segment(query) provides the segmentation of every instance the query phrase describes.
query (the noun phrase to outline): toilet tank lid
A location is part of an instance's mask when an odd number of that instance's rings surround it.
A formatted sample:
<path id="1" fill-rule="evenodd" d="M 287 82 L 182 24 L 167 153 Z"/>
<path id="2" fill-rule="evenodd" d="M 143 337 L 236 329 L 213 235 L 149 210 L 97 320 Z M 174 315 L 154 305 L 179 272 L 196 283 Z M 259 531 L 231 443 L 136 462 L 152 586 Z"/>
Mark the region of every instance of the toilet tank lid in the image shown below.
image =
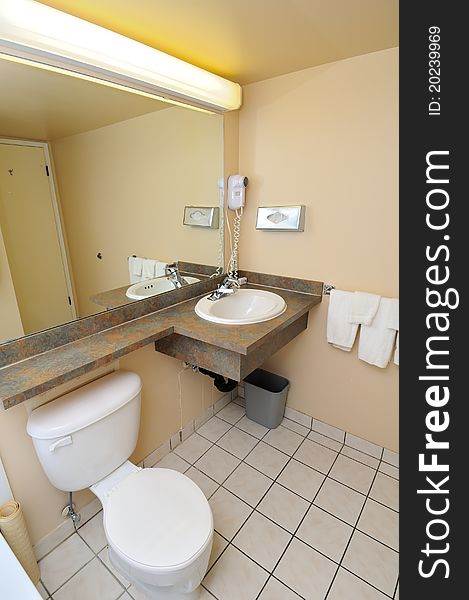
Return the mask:
<path id="1" fill-rule="evenodd" d="M 71 434 L 100 420 L 114 412 L 133 399 L 140 393 L 142 385 L 139 375 L 128 371 L 116 371 L 81 387 L 58 398 L 34 410 L 29 417 L 27 424 L 27 431 L 30 436 L 37 439 L 51 439 Z"/>

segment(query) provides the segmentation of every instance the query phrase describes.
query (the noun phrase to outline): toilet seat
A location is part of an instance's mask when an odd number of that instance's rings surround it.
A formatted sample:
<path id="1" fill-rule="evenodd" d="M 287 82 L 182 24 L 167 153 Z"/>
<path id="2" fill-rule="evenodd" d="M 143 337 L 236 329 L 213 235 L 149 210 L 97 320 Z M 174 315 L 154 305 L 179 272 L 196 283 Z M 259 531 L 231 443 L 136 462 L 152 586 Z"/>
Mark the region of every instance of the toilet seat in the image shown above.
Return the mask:
<path id="1" fill-rule="evenodd" d="M 182 569 L 197 558 L 211 541 L 213 529 L 213 520 L 210 507 L 204 495 L 194 482 L 181 473 L 168 469 L 152 468 L 133 472 L 117 484 L 109 494 L 104 512 L 103 524 L 109 543 L 114 550 L 137 569 L 154 572 L 165 572 Z"/>

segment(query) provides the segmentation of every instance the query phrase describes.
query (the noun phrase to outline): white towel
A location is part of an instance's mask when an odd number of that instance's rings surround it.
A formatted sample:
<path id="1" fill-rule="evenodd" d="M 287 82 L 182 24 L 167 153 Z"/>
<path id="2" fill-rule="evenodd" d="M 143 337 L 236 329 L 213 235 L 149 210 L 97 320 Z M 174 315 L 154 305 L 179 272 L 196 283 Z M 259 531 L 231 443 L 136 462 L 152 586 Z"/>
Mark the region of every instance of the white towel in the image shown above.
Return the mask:
<path id="1" fill-rule="evenodd" d="M 142 280 L 151 279 L 155 277 L 156 265 L 156 261 L 152 259 L 143 259 L 142 270 Z"/>
<path id="2" fill-rule="evenodd" d="M 141 281 L 142 269 L 142 258 L 133 256 L 128 256 L 128 265 L 130 281 L 131 284 Z"/>
<path id="3" fill-rule="evenodd" d="M 398 367 L 399 365 L 399 332 L 398 330 L 397 334 L 395 350 L 394 355 L 394 365 L 395 363 Z"/>
<path id="4" fill-rule="evenodd" d="M 359 325 L 349 323 L 353 293 L 334 289 L 332 289 L 330 295 L 327 323 L 327 341 L 337 348 L 349 352 L 353 346 L 357 331 Z"/>
<path id="5" fill-rule="evenodd" d="M 362 325 L 361 330 L 358 351 L 358 357 L 362 360 L 378 367 L 384 368 L 388 365 L 394 345 L 394 340 L 396 333 L 395 327 L 398 322 L 399 301 L 397 299 L 385 298 L 381 298 L 377 314 L 370 325 Z"/>
<path id="6" fill-rule="evenodd" d="M 349 322 L 364 325 L 369 325 L 377 313 L 381 297 L 377 295 L 363 292 L 354 292 L 352 300 L 352 304 Z"/>
<path id="7" fill-rule="evenodd" d="M 166 262 L 156 261 L 155 262 L 155 277 L 161 277 L 165 276 L 165 271 L 167 264 Z"/>

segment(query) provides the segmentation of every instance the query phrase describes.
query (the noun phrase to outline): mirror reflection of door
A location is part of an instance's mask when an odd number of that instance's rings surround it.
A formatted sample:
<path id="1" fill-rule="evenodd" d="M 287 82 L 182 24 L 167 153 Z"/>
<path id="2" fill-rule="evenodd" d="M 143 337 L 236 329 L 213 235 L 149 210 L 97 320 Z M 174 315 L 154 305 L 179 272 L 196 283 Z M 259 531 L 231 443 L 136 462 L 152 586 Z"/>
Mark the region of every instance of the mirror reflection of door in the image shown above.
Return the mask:
<path id="1" fill-rule="evenodd" d="M 51 192 L 50 171 L 42 145 L 16 145 L 12 143 L 0 143 L 0 226 L 3 242 L 0 246 L 0 253 L 4 250 L 6 255 L 1 262 L 3 271 L 0 275 L 3 286 L 7 279 L 11 278 L 22 327 L 25 334 L 43 330 L 75 318 L 64 246 L 56 204 Z M 1 309 L 2 321 L 16 317 L 6 313 L 6 306 Z M 23 335 L 19 330 L 16 335 Z M 1 327 L 7 327 L 5 322 Z"/>

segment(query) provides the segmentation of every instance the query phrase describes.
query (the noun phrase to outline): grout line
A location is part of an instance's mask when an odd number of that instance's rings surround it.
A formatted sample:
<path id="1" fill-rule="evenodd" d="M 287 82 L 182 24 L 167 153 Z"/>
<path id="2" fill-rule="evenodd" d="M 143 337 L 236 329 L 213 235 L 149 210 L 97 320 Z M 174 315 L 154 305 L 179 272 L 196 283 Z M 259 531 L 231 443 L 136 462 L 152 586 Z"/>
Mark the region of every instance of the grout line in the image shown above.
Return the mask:
<path id="1" fill-rule="evenodd" d="M 394 591 L 393 595 L 393 599 L 395 599 L 397 591 L 399 584 L 399 577 L 398 577 Z"/>
<path id="2" fill-rule="evenodd" d="M 80 567 L 76 572 L 62 583 L 58 588 L 54 590 L 53 594 L 51 594 L 51 597 L 61 589 L 74 577 L 88 565 L 96 558 L 96 556 L 93 552 L 93 557 Z"/>

